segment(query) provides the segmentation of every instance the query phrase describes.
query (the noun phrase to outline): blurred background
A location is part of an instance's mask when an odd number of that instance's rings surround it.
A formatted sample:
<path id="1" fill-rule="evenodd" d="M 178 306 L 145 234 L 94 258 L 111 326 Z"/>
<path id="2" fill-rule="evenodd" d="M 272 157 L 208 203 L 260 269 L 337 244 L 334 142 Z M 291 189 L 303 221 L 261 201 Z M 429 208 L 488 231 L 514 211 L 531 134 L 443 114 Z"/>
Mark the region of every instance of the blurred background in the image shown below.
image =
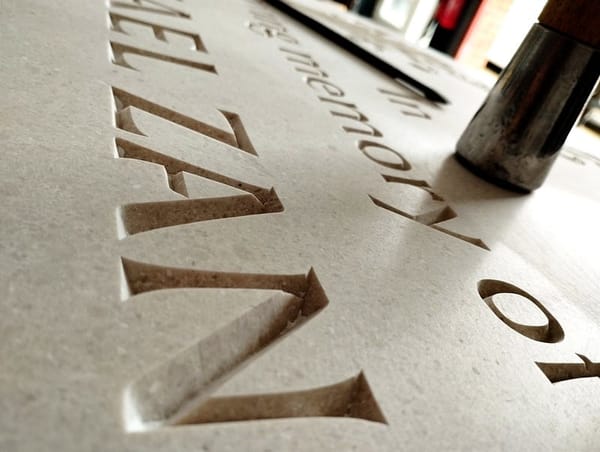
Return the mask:
<path id="1" fill-rule="evenodd" d="M 392 28 L 407 40 L 423 47 L 430 47 L 449 55 L 463 64 L 497 74 L 506 66 L 542 10 L 547 0 L 334 0 L 357 14 L 368 17 L 382 25 Z M 581 117 L 581 123 L 600 134 L 600 91 L 598 87 Z"/>

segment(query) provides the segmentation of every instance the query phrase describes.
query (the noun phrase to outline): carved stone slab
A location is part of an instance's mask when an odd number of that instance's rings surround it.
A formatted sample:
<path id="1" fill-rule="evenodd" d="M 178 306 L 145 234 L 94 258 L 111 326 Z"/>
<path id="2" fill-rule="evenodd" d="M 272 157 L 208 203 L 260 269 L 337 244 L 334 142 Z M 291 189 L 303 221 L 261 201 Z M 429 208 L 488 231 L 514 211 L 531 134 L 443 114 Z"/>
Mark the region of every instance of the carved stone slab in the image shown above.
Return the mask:
<path id="1" fill-rule="evenodd" d="M 340 13 L 322 2 L 293 2 L 412 77 L 440 93 L 448 103 L 431 102 L 263 1 L 117 0 L 102 2 L 24 0 L 2 3 L 0 73 L 3 92 L 0 241 L 0 451 L 269 451 L 507 449 L 597 450 L 600 433 L 600 290 L 599 245 L 600 179 L 594 156 L 569 147 L 544 187 L 529 197 L 512 194 L 476 178 L 453 160 L 454 143 L 485 95 L 485 83 L 436 54 L 411 48 L 386 31 Z M 371 34 L 390 48 L 368 48 Z M 347 23 L 362 30 L 358 37 L 348 32 Z"/>

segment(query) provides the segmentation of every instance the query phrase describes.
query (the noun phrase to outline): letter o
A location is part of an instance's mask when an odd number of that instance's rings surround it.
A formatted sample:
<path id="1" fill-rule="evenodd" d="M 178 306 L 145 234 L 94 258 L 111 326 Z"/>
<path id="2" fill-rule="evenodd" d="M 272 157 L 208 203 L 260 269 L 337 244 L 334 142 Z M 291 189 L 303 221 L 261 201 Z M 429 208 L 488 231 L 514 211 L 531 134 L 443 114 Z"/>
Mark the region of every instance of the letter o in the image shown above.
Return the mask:
<path id="1" fill-rule="evenodd" d="M 497 280 L 487 279 L 479 281 L 478 288 L 479 295 L 486 304 L 499 319 L 513 330 L 530 339 L 540 342 L 553 343 L 560 342 L 564 337 L 564 332 L 560 324 L 555 318 L 544 306 L 541 302 L 520 288 L 509 283 Z M 492 297 L 500 293 L 515 294 L 527 299 L 543 313 L 547 320 L 547 324 L 539 326 L 526 325 L 515 322 L 506 316 L 496 305 Z"/>
<path id="2" fill-rule="evenodd" d="M 372 141 L 366 140 L 362 140 L 358 142 L 358 147 L 363 153 L 367 157 L 371 160 L 385 167 L 394 169 L 402 171 L 407 171 L 411 169 L 411 164 L 399 153 L 393 149 L 383 144 Z M 396 163 L 380 159 L 375 157 L 368 152 L 367 151 L 368 148 L 377 148 L 382 149 L 389 152 L 397 157 L 401 161 L 398 163 Z"/>

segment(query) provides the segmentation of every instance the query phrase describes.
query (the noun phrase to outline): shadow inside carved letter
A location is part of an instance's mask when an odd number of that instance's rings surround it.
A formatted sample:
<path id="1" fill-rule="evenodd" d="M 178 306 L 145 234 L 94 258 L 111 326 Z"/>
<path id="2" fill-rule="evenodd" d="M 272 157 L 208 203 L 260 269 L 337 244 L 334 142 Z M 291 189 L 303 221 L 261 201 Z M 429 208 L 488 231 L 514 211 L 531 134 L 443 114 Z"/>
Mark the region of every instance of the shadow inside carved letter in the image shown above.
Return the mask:
<path id="1" fill-rule="evenodd" d="M 362 372 L 345 380 L 325 386 L 297 391 L 224 397 L 212 397 L 213 393 L 259 353 L 263 353 L 314 317 L 327 306 L 328 300 L 312 268 L 305 274 L 280 275 L 220 272 L 160 266 L 126 259 L 121 259 L 131 303 L 139 294 L 159 290 L 182 288 L 265 289 L 274 291 L 272 296 L 237 319 L 168 359 L 132 382 L 125 391 L 126 422 L 128 431 L 140 431 L 163 426 L 280 418 L 322 416 L 349 417 L 384 423 L 385 419 Z"/>

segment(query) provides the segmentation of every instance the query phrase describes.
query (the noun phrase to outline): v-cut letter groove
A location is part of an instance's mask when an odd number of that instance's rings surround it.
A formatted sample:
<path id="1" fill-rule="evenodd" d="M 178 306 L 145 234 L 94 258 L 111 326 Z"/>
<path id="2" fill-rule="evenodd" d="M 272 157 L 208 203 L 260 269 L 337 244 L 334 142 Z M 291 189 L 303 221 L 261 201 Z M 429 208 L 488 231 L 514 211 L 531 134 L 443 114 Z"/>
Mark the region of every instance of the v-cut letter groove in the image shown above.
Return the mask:
<path id="1" fill-rule="evenodd" d="M 350 378 L 330 385 L 299 391 L 226 397 L 212 397 L 214 392 L 260 353 L 264 353 L 276 343 L 310 320 L 328 305 L 328 299 L 313 269 L 306 274 L 266 274 L 221 272 L 160 266 L 123 258 L 122 263 L 130 299 L 141 293 L 178 288 L 270 289 L 274 291 L 272 296 L 233 321 L 157 366 L 130 384 L 125 391 L 124 400 L 127 431 L 141 431 L 167 426 L 281 418 L 328 416 L 356 418 L 376 422 L 387 423 L 362 372 Z"/>

